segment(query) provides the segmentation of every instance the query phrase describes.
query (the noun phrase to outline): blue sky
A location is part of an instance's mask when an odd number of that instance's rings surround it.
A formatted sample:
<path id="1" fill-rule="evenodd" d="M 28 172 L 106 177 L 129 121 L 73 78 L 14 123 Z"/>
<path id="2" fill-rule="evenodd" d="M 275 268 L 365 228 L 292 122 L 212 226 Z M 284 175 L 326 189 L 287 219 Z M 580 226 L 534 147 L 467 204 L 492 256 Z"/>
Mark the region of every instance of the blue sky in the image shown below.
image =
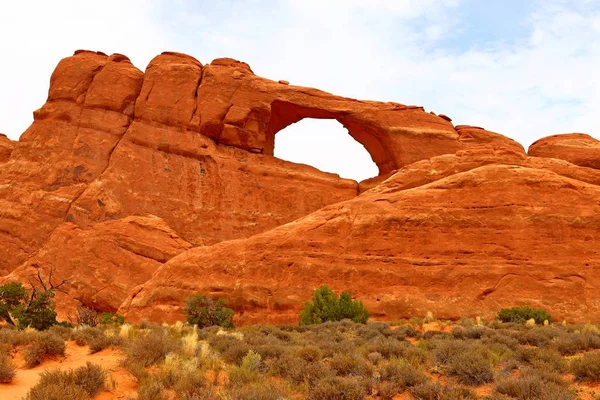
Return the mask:
<path id="1" fill-rule="evenodd" d="M 585 132 L 599 138 L 600 71 L 600 0 L 257 0 L 188 1 L 184 0 L 114 0 L 94 1 L 64 0 L 55 2 L 24 0 L 17 2 L 2 2 L 0 8 L 0 51 L 3 56 L 0 65 L 0 131 L 16 140 L 31 122 L 33 111 L 45 101 L 50 73 L 59 60 L 80 48 L 127 54 L 141 70 L 151 58 L 164 50 L 185 51 L 206 64 L 216 57 L 228 56 L 248 62 L 257 74 L 276 80 L 285 79 L 296 85 L 310 86 L 348 97 L 423 105 L 426 109 L 451 116 L 456 124 L 478 125 L 516 139 L 526 147 L 540 137 L 558 133 Z M 282 131 L 276 142 L 276 155 L 360 179 L 376 173 L 367 153 L 347 135 L 337 122 L 305 120 Z"/>

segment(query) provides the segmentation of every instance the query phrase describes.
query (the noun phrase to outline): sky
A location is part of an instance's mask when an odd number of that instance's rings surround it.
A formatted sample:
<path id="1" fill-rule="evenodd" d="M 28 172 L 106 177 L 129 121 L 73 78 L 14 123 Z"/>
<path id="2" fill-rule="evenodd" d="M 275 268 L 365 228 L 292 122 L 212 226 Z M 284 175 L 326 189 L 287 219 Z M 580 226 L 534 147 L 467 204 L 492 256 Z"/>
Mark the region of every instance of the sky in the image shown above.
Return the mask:
<path id="1" fill-rule="evenodd" d="M 519 141 L 526 148 L 538 138 L 558 133 L 583 132 L 600 139 L 600 0 L 209 0 L 102 0 L 24 0 L 0 2 L 0 132 L 16 140 L 32 121 L 32 112 L 45 102 L 51 73 L 60 59 L 71 55 L 76 48 L 126 54 L 142 71 L 153 56 L 167 50 L 189 53 L 205 64 L 218 57 L 232 57 L 249 63 L 256 74 L 275 80 L 284 79 L 295 85 L 314 87 L 342 96 L 424 106 L 426 110 L 449 115 L 454 123 L 481 126 Z M 337 121 L 303 120 L 276 135 L 275 156 L 359 180 L 376 175 L 378 171 L 364 148 L 352 139 Z"/>

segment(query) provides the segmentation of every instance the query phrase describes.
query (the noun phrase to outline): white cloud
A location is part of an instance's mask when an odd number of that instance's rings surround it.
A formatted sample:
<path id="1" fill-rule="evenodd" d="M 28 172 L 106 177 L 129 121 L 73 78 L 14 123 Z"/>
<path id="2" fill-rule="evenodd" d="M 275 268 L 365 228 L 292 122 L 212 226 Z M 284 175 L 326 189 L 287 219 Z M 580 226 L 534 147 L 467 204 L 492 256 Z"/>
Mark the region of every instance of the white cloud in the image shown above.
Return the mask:
<path id="1" fill-rule="evenodd" d="M 176 0 L 83 2 L 74 0 L 53 2 L 29 1 L 0 4 L 0 36 L 9 39 L 0 42 L 4 62 L 0 66 L 0 129 L 14 138 L 30 123 L 32 111 L 43 103 L 50 73 L 57 61 L 79 47 L 127 54 L 142 69 L 152 56 L 166 49 L 187 52 L 205 63 L 217 57 L 228 56 L 248 62 L 257 74 L 273 79 L 287 79 L 293 84 L 315 87 L 349 97 L 423 105 L 426 109 L 450 115 L 457 124 L 479 125 L 514 138 L 526 146 L 540 137 L 563 132 L 588 132 L 600 138 L 597 117 L 600 101 L 600 12 L 597 2 L 582 0 L 550 0 L 537 2 L 533 12 L 525 20 L 525 29 L 503 38 L 461 37 L 465 25 L 478 23 L 477 16 L 463 13 L 469 6 L 467 0 L 280 0 L 267 3 L 259 0 L 197 1 Z M 342 145 L 333 156 L 330 152 L 320 157 L 347 158 L 350 150 Z"/>
<path id="2" fill-rule="evenodd" d="M 167 45 L 162 38 L 160 27 L 154 23 L 152 3 L 139 0 L 120 1 L 116 0 L 90 1 L 71 0 L 49 1 L 20 0 L 0 2 L 0 52 L 2 59 L 0 66 L 0 131 L 16 140 L 32 121 L 32 112 L 45 102 L 51 73 L 60 59 L 72 55 L 74 50 L 81 49 L 99 50 L 108 53 L 122 53 L 128 55 L 134 63 L 143 68 L 159 49 Z"/>

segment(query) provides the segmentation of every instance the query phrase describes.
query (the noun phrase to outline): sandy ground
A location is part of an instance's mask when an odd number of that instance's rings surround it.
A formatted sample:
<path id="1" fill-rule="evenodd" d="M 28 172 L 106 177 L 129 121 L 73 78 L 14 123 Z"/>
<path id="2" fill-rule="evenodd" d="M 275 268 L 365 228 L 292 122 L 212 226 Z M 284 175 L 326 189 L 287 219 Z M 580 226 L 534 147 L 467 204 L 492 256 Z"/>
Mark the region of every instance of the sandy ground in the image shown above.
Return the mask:
<path id="1" fill-rule="evenodd" d="M 13 382 L 9 384 L 0 384 L 0 400 L 18 400 L 24 398 L 28 392 L 38 381 L 41 373 L 48 370 L 58 369 L 65 370 L 77 368 L 85 365 L 88 361 L 101 366 L 109 372 L 108 387 L 110 391 L 100 392 L 94 399 L 104 400 L 123 399 L 130 397 L 136 397 L 137 385 L 130 374 L 118 364 L 123 357 L 122 352 L 112 349 L 106 349 L 95 354 L 89 354 L 88 346 L 78 346 L 73 342 L 67 342 L 66 357 L 46 360 L 35 368 L 27 369 L 23 367 L 24 363 L 22 357 L 17 353 L 14 360 L 18 370 Z"/>

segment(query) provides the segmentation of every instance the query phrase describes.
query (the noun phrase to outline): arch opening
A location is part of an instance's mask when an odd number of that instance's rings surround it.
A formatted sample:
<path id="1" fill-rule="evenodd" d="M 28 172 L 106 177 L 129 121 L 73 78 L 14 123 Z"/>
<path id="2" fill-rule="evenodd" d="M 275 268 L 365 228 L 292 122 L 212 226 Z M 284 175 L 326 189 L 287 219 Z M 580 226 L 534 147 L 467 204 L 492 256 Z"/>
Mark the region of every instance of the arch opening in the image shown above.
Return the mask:
<path id="1" fill-rule="evenodd" d="M 345 127 L 335 119 L 321 119 L 305 118 L 296 123 L 291 124 L 274 135 L 274 156 L 287 161 L 310 165 L 324 172 L 337 173 L 341 178 L 352 179 L 358 182 L 379 175 L 379 170 L 371 156 L 364 146 L 353 138 Z"/>

